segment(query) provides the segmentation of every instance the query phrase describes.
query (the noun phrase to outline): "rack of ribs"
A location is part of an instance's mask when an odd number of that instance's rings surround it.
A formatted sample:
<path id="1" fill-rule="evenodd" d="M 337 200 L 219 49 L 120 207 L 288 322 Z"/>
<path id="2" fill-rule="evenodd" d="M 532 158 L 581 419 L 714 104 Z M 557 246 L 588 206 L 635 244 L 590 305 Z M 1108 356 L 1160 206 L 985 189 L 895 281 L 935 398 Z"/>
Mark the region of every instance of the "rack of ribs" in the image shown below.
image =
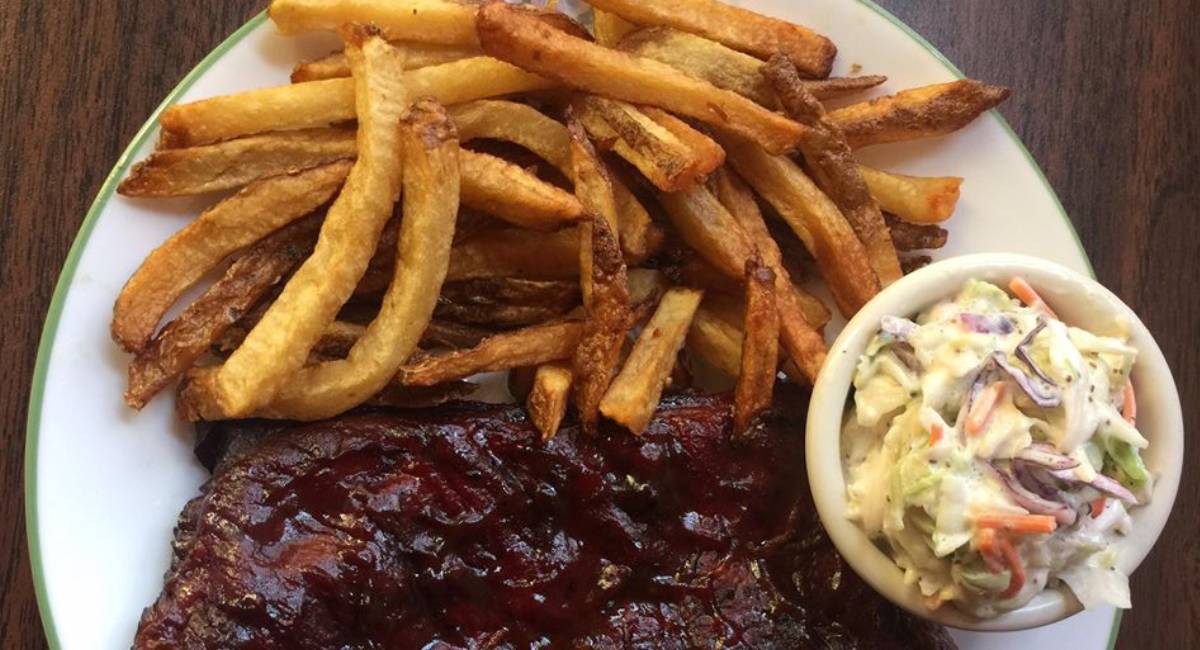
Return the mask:
<path id="1" fill-rule="evenodd" d="M 145 610 L 135 638 L 135 648 L 950 648 L 955 646 L 942 628 L 913 618 L 877 596 L 843 563 L 824 534 L 808 495 L 803 456 L 804 395 L 788 390 L 777 401 L 781 404 L 747 437 L 731 440 L 730 402 L 724 397 L 676 396 L 665 399 L 644 436 L 613 429 L 591 436 L 568 424 L 545 445 L 519 407 L 458 403 L 424 411 L 371 411 L 310 425 L 217 424 L 202 443 L 215 464 L 213 476 L 179 516 L 172 564 L 159 600 Z"/>

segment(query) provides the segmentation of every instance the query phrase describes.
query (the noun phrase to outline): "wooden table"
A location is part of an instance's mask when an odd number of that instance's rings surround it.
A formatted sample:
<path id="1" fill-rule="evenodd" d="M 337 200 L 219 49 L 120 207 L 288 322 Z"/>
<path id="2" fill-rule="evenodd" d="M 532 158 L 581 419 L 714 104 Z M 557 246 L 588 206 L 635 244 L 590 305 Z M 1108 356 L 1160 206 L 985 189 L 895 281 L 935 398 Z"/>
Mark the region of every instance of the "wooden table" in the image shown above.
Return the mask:
<path id="1" fill-rule="evenodd" d="M 1190 0 L 1148 0 L 1144 2 L 1093 2 L 1082 0 L 885 1 L 880 2 L 923 35 L 970 76 L 1010 86 L 1014 95 L 1001 109 L 1041 165 L 1074 222 L 1101 280 L 1133 306 L 1160 340 L 1182 392 L 1188 430 L 1200 428 L 1200 344 L 1200 139 L 1200 20 Z M 5 434 L 0 443 L 0 553 L 0 648 L 39 648 L 45 645 L 32 588 L 24 531 L 22 475 L 26 403 L 40 330 L 60 267 L 84 213 L 114 161 L 146 117 L 189 68 L 263 5 L 265 0 L 215 0 L 189 3 L 158 0 L 126 0 L 119 2 L 0 2 L 0 189 L 0 313 L 11 320 L 1 328 L 0 405 Z M 1125 648 L 1200 648 L 1200 472 L 1200 444 L 1189 445 L 1184 482 L 1171 524 L 1133 581 L 1135 609 L 1125 615 L 1118 646 Z"/>

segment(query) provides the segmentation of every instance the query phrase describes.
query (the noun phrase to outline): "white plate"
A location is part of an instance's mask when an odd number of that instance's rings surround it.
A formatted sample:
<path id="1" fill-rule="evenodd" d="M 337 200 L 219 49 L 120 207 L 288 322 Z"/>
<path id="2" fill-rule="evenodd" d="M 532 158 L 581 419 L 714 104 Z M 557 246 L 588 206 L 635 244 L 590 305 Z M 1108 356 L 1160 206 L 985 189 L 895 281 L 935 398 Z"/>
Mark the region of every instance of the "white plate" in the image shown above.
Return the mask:
<path id="1" fill-rule="evenodd" d="M 34 374 L 26 443 L 26 506 L 30 552 L 39 605 L 50 645 L 56 648 L 129 648 L 141 610 L 157 597 L 169 562 L 172 528 L 184 503 L 195 495 L 206 474 L 193 459 L 191 429 L 173 418 L 171 396 L 160 397 L 138 414 L 122 404 L 126 358 L 109 339 L 108 328 L 113 300 L 142 257 L 193 216 L 204 202 L 129 200 L 113 193 L 131 163 L 149 153 L 156 136 L 157 110 L 119 160 L 85 219 L 67 260 L 50 306 Z M 988 114 L 953 137 L 881 148 L 864 156 L 870 163 L 909 173 L 966 177 L 956 216 L 949 222 L 950 244 L 938 257 L 970 252 L 1009 251 L 1041 256 L 1086 273 L 1091 268 L 1061 207 L 1035 163 L 999 115 Z M 741 3 L 809 25 L 834 39 L 840 50 L 835 74 L 845 74 L 853 63 L 889 77 L 885 91 L 949 80 L 962 75 L 918 35 L 868 1 L 810 0 L 801 7 L 792 0 L 762 0 Z M 292 62 L 330 50 L 329 39 L 284 39 L 261 14 L 233 34 L 197 66 L 163 102 L 163 106 L 241 90 L 286 83 Z M 963 648 L 1106 648 L 1120 621 L 1111 609 L 1102 608 L 1035 631 L 1002 635 L 954 633 Z"/>

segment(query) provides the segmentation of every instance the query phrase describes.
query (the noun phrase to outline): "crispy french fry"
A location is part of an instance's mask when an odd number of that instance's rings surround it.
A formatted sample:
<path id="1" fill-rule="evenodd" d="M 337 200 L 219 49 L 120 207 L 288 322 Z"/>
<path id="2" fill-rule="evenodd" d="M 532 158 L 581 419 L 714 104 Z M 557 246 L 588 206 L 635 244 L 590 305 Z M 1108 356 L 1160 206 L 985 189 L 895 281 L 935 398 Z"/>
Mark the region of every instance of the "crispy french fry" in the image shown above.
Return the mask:
<path id="1" fill-rule="evenodd" d="M 771 155 L 752 143 L 734 138 L 721 138 L 729 159 L 742 178 L 770 203 L 812 253 L 842 313 L 848 316 L 854 313 L 879 291 L 879 281 L 870 266 L 864 246 L 850 225 L 832 202 L 794 162 L 785 157 Z"/>
<path id="2" fill-rule="evenodd" d="M 599 405 L 602 414 L 636 434 L 642 434 L 652 417 L 665 384 L 670 377 L 679 352 L 683 345 L 693 317 L 703 295 L 702 291 L 684 288 L 673 288 L 663 295 L 652 317 L 640 334 L 622 368 L 610 385 Z"/>
<path id="3" fill-rule="evenodd" d="M 199 145 L 263 132 L 328 126 L 355 118 L 355 84 L 351 78 L 336 78 L 254 90 L 172 106 L 163 112 L 159 122 L 163 130 L 161 147 L 171 148 Z M 491 97 L 548 88 L 552 85 L 549 81 L 491 57 L 480 56 L 409 71 L 403 74 L 404 84 L 412 97 L 431 96 L 446 106 Z"/>
<path id="4" fill-rule="evenodd" d="M 744 262 L 752 255 L 754 247 L 739 223 L 705 186 L 698 186 L 693 189 L 660 195 L 660 202 L 683 240 L 715 268 L 729 277 L 740 279 L 744 277 Z"/>
<path id="5" fill-rule="evenodd" d="M 695 313 L 686 341 L 687 349 L 717 370 L 730 377 L 737 377 L 741 371 L 741 352 L 743 335 L 739 327 L 729 323 L 702 305 Z"/>
<path id="6" fill-rule="evenodd" d="M 428 347 L 441 347 L 454 349 L 469 348 L 477 346 L 489 337 L 495 335 L 493 330 L 435 319 L 431 321 L 422 338 L 422 345 Z"/>
<path id="7" fill-rule="evenodd" d="M 572 164 L 572 177 L 575 181 L 575 192 L 590 218 L 579 226 L 579 264 L 582 296 L 585 307 L 590 307 L 592 303 L 594 222 L 603 218 L 611 239 L 618 237 L 616 203 L 608 171 L 597 155 L 580 122 L 573 117 L 568 127 L 570 135 L 570 152 Z"/>
<path id="8" fill-rule="evenodd" d="M 740 371 L 735 389 L 734 406 L 734 435 L 746 435 L 759 414 L 770 406 L 778 370 L 778 348 L 780 336 L 780 316 L 776 306 L 775 274 L 758 259 L 752 258 L 746 262 L 746 298 Z"/>
<path id="9" fill-rule="evenodd" d="M 905 90 L 892 95 L 844 107 L 829 113 L 829 118 L 845 135 L 850 145 L 855 148 L 943 135 L 960 129 L 984 112 L 996 106 L 1009 96 L 1009 89 L 969 79 Z"/>
<path id="10" fill-rule="evenodd" d="M 887 222 L 897 249 L 906 252 L 917 250 L 937 249 L 945 246 L 948 238 L 948 232 L 935 224 L 913 224 L 897 219 L 888 217 Z"/>
<path id="11" fill-rule="evenodd" d="M 287 273 L 300 263 L 311 250 L 321 223 L 319 215 L 314 215 L 282 228 L 255 244 L 227 269 L 223 276 L 163 329 L 129 365 L 125 402 L 133 408 L 140 409 L 169 383 L 193 365 L 242 315 L 251 308 Z"/>
<path id="12" fill-rule="evenodd" d="M 613 13 L 639 25 L 665 26 L 707 37 L 735 49 L 766 58 L 781 51 L 809 76 L 823 78 L 828 76 L 837 50 L 830 40 L 805 27 L 769 17 L 715 0 L 596 0 L 590 4 L 599 9 Z"/>
<path id="13" fill-rule="evenodd" d="M 373 2 L 369 0 L 272 0 L 267 13 L 281 33 L 289 35 L 318 30 L 336 30 L 344 24 L 353 23 L 371 24 L 379 28 L 388 39 L 471 46 L 477 44 L 474 7 L 446 0 L 390 0 L 386 2 Z"/>
<path id="14" fill-rule="evenodd" d="M 892 283 L 902 275 L 897 254 L 881 212 L 858 168 L 849 145 L 839 129 L 833 125 L 819 101 L 805 89 L 796 69 L 786 57 L 776 54 L 763 69 L 763 74 L 772 85 L 787 114 L 810 129 L 800 143 L 800 149 L 818 185 L 831 199 L 854 229 L 865 248 L 870 262 L 882 286 Z"/>
<path id="15" fill-rule="evenodd" d="M 757 249 L 765 266 L 772 271 L 776 290 L 775 300 L 780 317 L 780 332 L 783 345 L 790 358 L 810 382 L 814 382 L 827 354 L 822 336 L 816 331 L 829 320 L 829 312 L 819 300 L 793 284 L 791 277 L 782 262 L 782 255 L 777 244 L 770 234 L 765 221 L 751 192 L 742 179 L 730 170 L 723 168 L 713 178 L 717 197 L 739 223 Z"/>
<path id="16" fill-rule="evenodd" d="M 473 348 L 429 355 L 410 362 L 401 370 L 400 379 L 404 385 L 427 386 L 465 378 L 475 374 L 536 365 L 570 358 L 579 344 L 585 327 L 580 321 L 560 321 L 497 334 L 486 339 Z"/>
<path id="17" fill-rule="evenodd" d="M 664 27 L 649 27 L 630 32 L 621 39 L 619 49 L 662 62 L 695 77 L 705 80 L 717 87 L 732 91 L 769 108 L 776 108 L 779 102 L 760 72 L 763 61 L 706 38 Z M 872 88 L 886 82 L 886 77 L 874 75 L 867 76 L 805 80 L 806 89 L 820 99 L 836 97 Z"/>
<path id="18" fill-rule="evenodd" d="M 242 417 L 266 406 L 304 363 L 309 352 L 355 288 L 375 250 L 375 244 L 392 211 L 401 187 L 401 131 L 396 126 L 409 103 L 399 51 L 361 27 L 343 29 L 354 74 L 358 109 L 358 157 L 342 191 L 329 210 L 313 253 L 287 283 L 282 293 L 238 349 L 215 371 L 196 376 L 185 391 L 185 400 L 208 418 L 211 414 L 227 417 Z"/>
<path id="19" fill-rule="evenodd" d="M 675 191 L 693 186 L 723 162 L 724 152 L 713 142 L 681 121 L 660 110 L 649 107 L 642 109 L 629 103 L 596 96 L 584 96 L 575 101 L 576 116 L 594 138 L 611 143 L 612 151 L 633 165 L 661 191 Z M 648 114 L 649 110 L 658 111 L 654 119 Z M 677 133 L 684 135 L 688 140 L 678 137 Z"/>
<path id="20" fill-rule="evenodd" d="M 263 178 L 296 172 L 356 156 L 355 134 L 353 130 L 337 128 L 318 128 L 263 134 L 209 145 L 156 151 L 135 166 L 118 187 L 119 194 L 134 197 L 174 197 L 234 189 Z"/>
<path id="21" fill-rule="evenodd" d="M 342 184 L 351 166 L 350 162 L 337 162 L 291 175 L 279 176 L 257 182 L 210 208 L 152 252 L 125 285 L 115 303 L 112 330 L 113 338 L 128 351 L 144 350 L 162 317 L 184 292 L 217 266 L 227 256 L 252 244 L 273 231 L 314 211 L 330 199 Z"/>
<path id="22" fill-rule="evenodd" d="M 738 95 L 689 76 L 657 61 L 602 47 L 554 29 L 503 3 L 487 4 L 479 10 L 478 28 L 484 51 L 523 68 L 588 92 L 634 103 L 655 106 L 729 129 L 755 141 L 773 152 L 784 153 L 793 149 L 804 130 L 801 126 Z"/>
<path id="23" fill-rule="evenodd" d="M 303 420 L 323 419 L 351 409 L 382 390 L 414 350 L 431 318 L 448 267 L 460 192 L 459 153 L 455 130 L 444 109 L 432 99 L 419 99 L 400 122 L 403 176 L 403 213 L 398 240 L 398 253 L 392 281 L 378 314 L 343 360 L 331 361 L 302 369 L 293 381 L 287 383 L 260 416 Z"/>
<path id="24" fill-rule="evenodd" d="M 485 212 L 525 228 L 546 230 L 558 228 L 581 219 L 583 214 L 579 201 L 572 195 L 539 179 L 523 169 L 498 157 L 463 149 L 460 157 L 464 180 L 462 187 L 462 202 L 467 207 Z"/>
<path id="25" fill-rule="evenodd" d="M 527 325 L 556 319 L 564 316 L 580 303 L 579 283 L 564 281 L 537 281 L 514 278 L 481 278 L 444 286 L 435 314 L 437 317 L 465 323 L 501 326 Z"/>
<path id="26" fill-rule="evenodd" d="M 932 262 L 932 258 L 927 255 L 909 255 L 901 259 L 902 267 L 906 275 L 927 265 Z"/>
<path id="27" fill-rule="evenodd" d="M 447 63 L 480 55 L 478 48 L 469 46 L 433 44 L 414 42 L 399 42 L 394 45 L 403 49 L 406 55 L 404 63 L 405 69 L 409 70 Z M 318 80 L 350 77 L 350 64 L 344 52 L 338 51 L 312 61 L 297 64 L 290 76 L 291 83 L 299 83 Z"/>
<path id="28" fill-rule="evenodd" d="M 871 192 L 880 205 L 881 209 L 911 223 L 926 224 L 943 222 L 952 215 L 958 200 L 963 179 L 959 177 L 920 177 L 895 174 L 860 165 L 859 169 Z"/>
<path id="29" fill-rule="evenodd" d="M 633 24 L 614 14 L 597 9 L 593 9 L 593 29 L 596 43 L 614 49 L 625 35 L 637 27 Z"/>
<path id="30" fill-rule="evenodd" d="M 495 277 L 513 277 L 550 280 L 579 277 L 579 234 L 577 228 L 567 228 L 550 233 L 540 233 L 516 229 L 506 229 L 493 232 L 484 237 L 471 240 L 455 246 L 451 258 L 448 280 Z"/>
<path id="31" fill-rule="evenodd" d="M 429 408 L 468 397 L 477 389 L 477 385 L 469 382 L 461 381 L 449 382 L 432 386 L 404 386 L 392 381 L 382 391 L 368 400 L 366 405 L 394 408 Z"/>
<path id="32" fill-rule="evenodd" d="M 618 217 L 618 229 L 620 244 L 628 264 L 638 264 L 656 254 L 661 248 L 665 240 L 665 235 L 662 229 L 654 223 L 648 211 L 629 189 L 622 178 L 615 176 L 610 176 Z"/>
<path id="33" fill-rule="evenodd" d="M 526 400 L 526 408 L 531 421 L 541 434 L 543 443 L 551 440 L 557 432 L 567 408 L 573 376 L 571 369 L 559 363 L 549 363 L 538 366 L 533 380 L 533 384 Z"/>

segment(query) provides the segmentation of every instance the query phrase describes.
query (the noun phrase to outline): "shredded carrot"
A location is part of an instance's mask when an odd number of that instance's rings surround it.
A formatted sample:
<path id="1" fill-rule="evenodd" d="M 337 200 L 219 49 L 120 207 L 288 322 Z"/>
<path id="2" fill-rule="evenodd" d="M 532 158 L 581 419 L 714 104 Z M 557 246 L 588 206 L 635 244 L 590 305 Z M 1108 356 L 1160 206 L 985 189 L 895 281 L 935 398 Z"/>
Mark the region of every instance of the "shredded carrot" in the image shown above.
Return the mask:
<path id="1" fill-rule="evenodd" d="M 1003 560 L 1000 556 L 996 545 L 998 536 L 995 529 L 987 528 L 980 528 L 976 530 L 974 539 L 975 545 L 989 571 L 993 574 L 997 574 L 1004 570 Z"/>
<path id="2" fill-rule="evenodd" d="M 1000 551 L 1008 564 L 1011 574 L 1009 586 L 1001 595 L 1002 598 L 1011 598 L 1021 591 L 1025 583 L 1026 577 L 1023 564 L 1022 564 L 1019 556 L 1010 540 L 1006 538 L 1001 538 L 999 542 Z"/>
<path id="3" fill-rule="evenodd" d="M 997 381 L 985 387 L 972 405 L 966 420 L 966 429 L 968 433 L 976 434 L 982 431 L 990 419 L 996 407 L 1006 392 L 1006 384 L 1002 381 Z"/>
<path id="4" fill-rule="evenodd" d="M 942 438 L 944 434 L 944 428 L 941 423 L 935 422 L 931 427 L 929 443 L 931 447 L 937 444 Z"/>
<path id="5" fill-rule="evenodd" d="M 1103 495 L 1092 501 L 1090 505 L 1091 509 L 1091 515 L 1094 519 L 1099 516 L 1106 506 L 1106 497 Z"/>
<path id="6" fill-rule="evenodd" d="M 1135 392 L 1133 387 L 1132 380 L 1128 380 L 1125 386 L 1121 414 L 1124 419 L 1132 425 L 1136 425 L 1137 411 L 1137 404 Z"/>
<path id="7" fill-rule="evenodd" d="M 1029 306 L 1035 308 L 1043 310 L 1052 318 L 1058 319 L 1056 314 L 1042 298 L 1024 278 L 1017 276 L 1010 281 L 1009 288 L 1016 297 Z"/>
<path id="8" fill-rule="evenodd" d="M 991 528 L 1003 532 L 1016 533 L 1041 534 L 1054 532 L 1058 524 L 1053 516 L 1029 514 L 987 513 L 977 517 L 975 523 L 978 528 Z"/>

